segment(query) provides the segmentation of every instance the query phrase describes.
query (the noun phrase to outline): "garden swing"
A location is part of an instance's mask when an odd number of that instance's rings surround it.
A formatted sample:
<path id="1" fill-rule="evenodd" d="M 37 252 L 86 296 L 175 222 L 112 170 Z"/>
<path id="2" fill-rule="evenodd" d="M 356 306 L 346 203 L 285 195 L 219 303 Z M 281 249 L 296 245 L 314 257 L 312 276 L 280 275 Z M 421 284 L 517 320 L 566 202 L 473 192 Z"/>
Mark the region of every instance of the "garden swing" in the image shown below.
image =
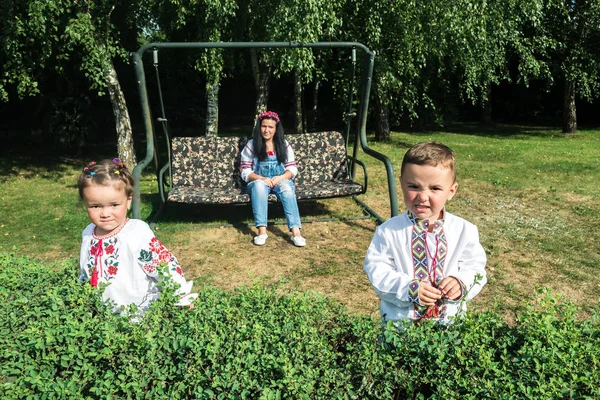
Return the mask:
<path id="1" fill-rule="evenodd" d="M 239 154 L 249 138 L 245 137 L 197 136 L 193 137 L 171 137 L 165 113 L 158 71 L 158 53 L 160 49 L 255 48 L 351 48 L 353 62 L 352 85 L 354 85 L 354 70 L 356 62 L 356 50 L 361 49 L 364 54 L 363 76 L 361 80 L 359 112 L 352 114 L 352 86 L 349 95 L 346 137 L 339 132 L 322 132 L 285 135 L 294 150 L 299 171 L 296 181 L 296 194 L 299 201 L 351 196 L 366 212 L 380 223 L 386 220 L 356 196 L 367 192 L 368 177 L 365 164 L 357 158 L 359 145 L 364 153 L 384 163 L 387 175 L 391 217 L 397 215 L 398 209 L 396 189 L 392 164 L 388 157 L 368 147 L 366 139 L 366 124 L 370 89 L 373 69 L 374 55 L 366 46 L 356 42 L 323 42 L 302 44 L 291 42 L 172 42 L 168 43 L 152 43 L 142 46 L 138 51 L 131 54 L 135 69 L 146 135 L 146 155 L 133 170 L 135 185 L 132 207 L 132 218 L 141 219 L 140 200 L 140 181 L 142 172 L 154 159 L 158 174 L 158 183 L 161 203 L 157 216 L 168 202 L 191 204 L 242 204 L 251 202 L 239 175 Z M 151 116 L 142 55 L 148 51 L 152 51 L 162 115 L 156 119 L 162 126 L 167 142 L 167 162 L 161 166 L 158 160 L 157 143 Z M 350 133 L 351 119 L 354 115 L 358 117 L 353 154 L 349 155 L 347 150 Z M 362 166 L 364 181 L 360 183 L 354 181 L 356 165 Z M 169 177 L 168 183 L 165 178 L 166 173 Z M 270 200 L 277 200 L 272 194 Z"/>

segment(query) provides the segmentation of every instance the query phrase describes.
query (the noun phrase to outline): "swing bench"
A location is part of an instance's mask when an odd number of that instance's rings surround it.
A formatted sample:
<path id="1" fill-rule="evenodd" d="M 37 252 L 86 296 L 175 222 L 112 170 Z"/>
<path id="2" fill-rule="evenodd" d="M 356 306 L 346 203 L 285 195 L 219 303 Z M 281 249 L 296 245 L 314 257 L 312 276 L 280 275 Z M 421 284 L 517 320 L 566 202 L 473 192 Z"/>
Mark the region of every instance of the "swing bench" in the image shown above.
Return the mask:
<path id="1" fill-rule="evenodd" d="M 135 68 L 146 131 L 146 156 L 133 170 L 135 185 L 132 206 L 132 218 L 141 218 L 139 184 L 142 171 L 153 159 L 158 160 L 155 142 L 156 138 L 151 118 L 142 57 L 146 51 L 152 50 L 161 106 L 163 115 L 157 119 L 162 125 L 167 140 L 168 160 L 158 171 L 158 182 L 161 205 L 159 213 L 168 202 L 191 204 L 242 204 L 250 202 L 250 197 L 245 190 L 245 185 L 240 176 L 240 153 L 250 138 L 244 137 L 196 136 L 192 137 L 170 137 L 163 105 L 158 72 L 158 49 L 163 48 L 270 48 L 293 47 L 329 48 L 334 47 L 351 48 L 354 65 L 356 60 L 356 47 L 361 49 L 366 53 L 361 90 L 361 109 L 353 155 L 348 155 L 347 146 L 349 138 L 352 101 L 352 87 L 349 98 L 349 111 L 346 116 L 347 122 L 346 138 L 339 132 L 322 132 L 285 135 L 294 152 L 299 172 L 295 180 L 297 200 L 301 201 L 350 196 L 380 223 L 385 220 L 356 196 L 367 192 L 368 177 L 365 164 L 356 158 L 359 146 L 367 154 L 383 162 L 386 168 L 390 200 L 391 216 L 397 215 L 398 211 L 396 191 L 392 163 L 386 156 L 369 148 L 366 142 L 366 118 L 374 54 L 360 43 L 340 43 L 324 42 L 304 44 L 271 42 L 267 43 L 242 42 L 222 43 L 153 43 L 143 46 L 136 52 L 131 54 Z M 360 184 L 354 180 L 356 164 L 363 169 L 363 180 Z M 271 194 L 268 201 L 277 202 L 276 197 Z"/>
<path id="2" fill-rule="evenodd" d="M 171 159 L 170 168 L 163 168 L 159 176 L 159 189 L 162 203 L 173 202 L 191 204 L 238 204 L 250 202 L 250 197 L 246 192 L 245 185 L 240 176 L 240 154 L 249 139 L 244 137 L 225 137 L 203 136 L 201 137 L 174 137 L 171 142 Z M 347 172 L 349 158 L 342 133 L 337 132 L 321 132 L 296 135 L 286 135 L 287 140 L 294 151 L 299 173 L 295 180 L 297 200 L 311 200 L 363 194 L 367 187 L 367 179 L 366 168 L 362 162 L 353 160 L 364 169 L 364 184 L 357 183 L 350 179 Z M 164 175 L 168 170 L 170 174 L 170 190 L 166 192 Z M 277 201 L 275 194 L 269 194 L 269 201 Z"/>

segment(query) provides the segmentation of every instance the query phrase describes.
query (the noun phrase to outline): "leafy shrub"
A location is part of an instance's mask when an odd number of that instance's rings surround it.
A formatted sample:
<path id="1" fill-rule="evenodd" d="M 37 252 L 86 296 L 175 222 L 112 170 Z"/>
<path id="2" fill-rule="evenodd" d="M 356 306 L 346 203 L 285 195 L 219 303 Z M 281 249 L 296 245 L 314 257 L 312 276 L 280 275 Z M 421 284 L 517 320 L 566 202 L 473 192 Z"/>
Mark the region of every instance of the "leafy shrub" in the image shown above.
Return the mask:
<path id="1" fill-rule="evenodd" d="M 578 321 L 576 308 L 546 293 L 509 327 L 494 311 L 469 314 L 464 321 L 449 328 L 423 323 L 403 330 L 382 327 L 378 321 L 348 313 L 342 306 L 322 296 L 309 293 L 282 294 L 272 287 L 257 286 L 229 292 L 210 287 L 203 288 L 193 310 L 174 307 L 170 296 L 162 296 L 139 323 L 132 323 L 125 317 L 113 315 L 93 287 L 77 283 L 77 267 L 73 259 L 58 265 L 45 265 L 29 258 L 0 253 L 0 397 L 5 398 L 111 398 L 326 399 L 353 399 L 428 398 L 438 399 L 523 398 L 537 399 L 600 398 L 600 339 L 598 311 L 587 321 Z"/>

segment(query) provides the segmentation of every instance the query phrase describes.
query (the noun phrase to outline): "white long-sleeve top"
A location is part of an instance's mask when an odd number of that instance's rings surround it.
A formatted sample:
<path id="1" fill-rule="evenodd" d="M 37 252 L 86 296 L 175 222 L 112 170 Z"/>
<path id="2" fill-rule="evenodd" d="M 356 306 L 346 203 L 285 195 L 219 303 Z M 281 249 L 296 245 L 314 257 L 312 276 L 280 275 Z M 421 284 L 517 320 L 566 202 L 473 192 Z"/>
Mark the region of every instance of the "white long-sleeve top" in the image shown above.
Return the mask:
<path id="1" fill-rule="evenodd" d="M 241 178 L 247 183 L 249 177 L 257 168 L 259 161 L 253 150 L 253 138 L 247 142 L 247 143 L 241 153 L 240 166 Z M 290 171 L 292 175 L 292 179 L 294 179 L 298 173 L 297 165 L 295 160 L 295 156 L 292 148 L 286 140 L 285 144 L 287 148 L 287 157 L 284 166 L 285 170 Z"/>
<path id="2" fill-rule="evenodd" d="M 380 313 L 385 320 L 417 319 L 414 302 L 409 301 L 409 285 L 416 282 L 411 239 L 413 223 L 406 212 L 388 220 L 377 228 L 364 260 L 364 271 L 380 299 Z M 444 211 L 444 222 L 443 227 L 447 242 L 447 251 L 444 265 L 443 278 L 450 276 L 458 278 L 466 292 L 464 300 L 445 300 L 446 314 L 439 322 L 443 324 L 451 322 L 451 317 L 466 311 L 466 301 L 470 300 L 478 294 L 487 281 L 485 268 L 486 262 L 486 254 L 479 241 L 479 234 L 476 226 L 459 217 Z M 477 274 L 481 276 L 480 280 L 475 284 Z"/>
<path id="3" fill-rule="evenodd" d="M 82 241 L 80 253 L 80 272 L 79 281 L 89 281 L 94 285 L 101 283 L 108 284 L 102 294 L 103 301 L 112 300 L 115 311 L 121 311 L 131 304 L 135 304 L 142 313 L 147 310 L 151 302 L 157 299 L 160 294 L 160 289 L 156 284 L 163 279 L 159 274 L 160 263 L 166 264 L 170 278 L 180 286 L 176 293 L 180 296 L 177 305 L 188 305 L 199 295 L 190 291 L 194 282 L 185 280 L 182 270 L 177 260 L 155 236 L 148 224 L 141 220 L 131 219 L 126 221 L 123 227 L 116 233 L 110 236 L 99 238 L 95 235 L 95 224 L 89 224 L 82 233 Z M 97 280 L 92 276 L 96 267 L 98 268 Z"/>

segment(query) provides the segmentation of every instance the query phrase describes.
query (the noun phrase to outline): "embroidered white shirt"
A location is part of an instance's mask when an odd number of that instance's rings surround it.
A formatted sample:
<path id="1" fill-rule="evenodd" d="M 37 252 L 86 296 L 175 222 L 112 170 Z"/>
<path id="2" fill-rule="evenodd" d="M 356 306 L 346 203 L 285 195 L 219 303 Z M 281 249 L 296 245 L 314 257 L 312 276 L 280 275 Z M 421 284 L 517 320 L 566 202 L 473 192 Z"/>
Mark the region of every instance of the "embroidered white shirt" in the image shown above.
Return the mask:
<path id="1" fill-rule="evenodd" d="M 182 270 L 177 260 L 154 235 L 148 224 L 141 220 L 129 219 L 117 234 L 102 238 L 95 237 L 95 224 L 89 224 L 82 233 L 82 243 L 80 253 L 80 272 L 79 281 L 94 281 L 93 274 L 94 268 L 98 268 L 97 283 L 108 283 L 102 294 L 103 301 L 112 300 L 114 304 L 114 310 L 118 311 L 134 303 L 140 311 L 145 312 L 152 301 L 156 300 L 160 294 L 160 288 L 155 284 L 162 279 L 159 273 L 160 263 L 166 264 L 170 278 L 180 286 L 176 293 L 180 296 L 177 305 L 188 305 L 199 295 L 190 291 L 194 282 L 185 280 Z"/>
<path id="2" fill-rule="evenodd" d="M 364 270 L 376 293 L 381 298 L 380 309 L 382 317 L 386 320 L 416 319 L 414 303 L 409 301 L 408 288 L 411 281 L 415 280 L 411 238 L 413 225 L 406 212 L 390 219 L 377 228 L 364 260 Z M 486 254 L 479 241 L 479 235 L 477 227 L 471 223 L 455 215 L 445 212 L 443 228 L 447 239 L 447 253 L 442 277 L 452 276 L 459 279 L 465 286 L 467 291 L 464 301 L 445 300 L 446 316 L 440 323 L 448 323 L 454 315 L 466 311 L 466 301 L 470 300 L 478 294 L 487 281 L 485 268 L 486 262 Z M 475 285 L 477 274 L 481 277 Z"/>

